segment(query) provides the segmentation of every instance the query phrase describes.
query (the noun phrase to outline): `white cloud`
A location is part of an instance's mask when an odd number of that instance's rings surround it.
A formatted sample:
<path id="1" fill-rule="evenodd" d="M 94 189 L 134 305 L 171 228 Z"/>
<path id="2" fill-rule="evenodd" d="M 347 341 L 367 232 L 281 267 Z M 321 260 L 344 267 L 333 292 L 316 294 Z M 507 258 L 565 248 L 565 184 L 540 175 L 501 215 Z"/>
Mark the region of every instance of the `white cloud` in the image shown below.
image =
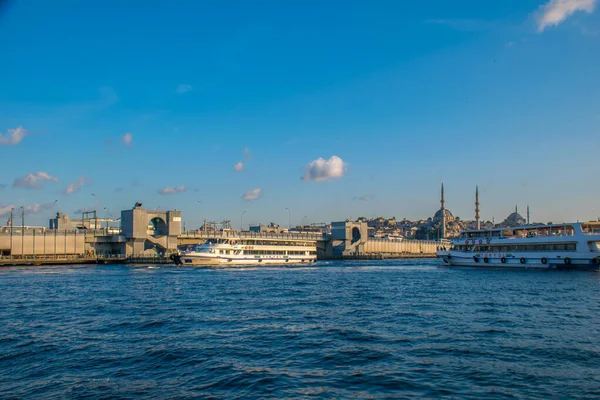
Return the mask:
<path id="1" fill-rule="evenodd" d="M 87 183 L 88 184 L 92 184 L 93 182 L 94 181 L 90 178 L 83 175 L 81 175 L 76 182 L 72 182 L 65 188 L 64 193 L 65 195 L 69 195 L 76 192 Z"/>
<path id="2" fill-rule="evenodd" d="M 171 187 L 167 186 L 159 190 L 158 193 L 163 195 L 170 194 L 174 194 L 184 192 L 186 191 L 186 189 L 185 185 L 180 185 L 182 186 L 175 187 Z"/>
<path id="3" fill-rule="evenodd" d="M 13 205 L 0 205 L 0 217 L 6 215 L 10 214 L 11 209 L 13 209 L 17 208 Z M 13 212 L 14 214 L 14 211 Z"/>
<path id="4" fill-rule="evenodd" d="M 258 199 L 260 197 L 261 193 L 261 189 L 257 188 L 255 188 L 244 193 L 243 198 L 245 201 L 249 201 Z"/>
<path id="5" fill-rule="evenodd" d="M 42 204 L 32 204 L 24 206 L 24 210 L 26 214 L 36 214 L 42 211 L 48 210 L 54 208 L 54 203 L 46 203 Z M 13 219 L 20 215 L 21 211 L 21 207 L 13 205 L 0 205 L 0 216 L 10 215 L 11 209 L 13 209 Z"/>
<path id="6" fill-rule="evenodd" d="M 373 196 L 369 195 L 364 195 L 362 196 L 353 198 L 356 200 L 363 201 L 371 201 L 373 198 Z"/>
<path id="7" fill-rule="evenodd" d="M 239 162 L 234 165 L 234 170 L 238 172 L 243 170 L 244 168 L 244 164 L 241 162 Z"/>
<path id="8" fill-rule="evenodd" d="M 176 93 L 181 94 L 189 92 L 192 90 L 192 86 L 188 84 L 180 84 L 177 86 Z"/>
<path id="9" fill-rule="evenodd" d="M 328 161 L 324 160 L 323 158 L 319 158 L 309 163 L 305 168 L 305 173 L 301 180 L 308 181 L 324 181 L 328 179 L 333 179 L 340 178 L 344 175 L 346 163 L 344 163 L 342 159 L 336 156 L 332 156 Z"/>
<path id="10" fill-rule="evenodd" d="M 39 212 L 42 208 L 43 207 L 39 204 L 30 204 L 32 205 L 28 205 L 24 206 L 24 209 L 25 213 L 35 214 Z"/>
<path id="11" fill-rule="evenodd" d="M 16 179 L 13 184 L 13 187 L 23 188 L 30 189 L 35 189 L 37 190 L 42 189 L 44 181 L 58 182 L 58 179 L 52 176 L 45 172 L 41 172 L 30 173 L 23 177 Z"/>
<path id="12" fill-rule="evenodd" d="M 128 146 L 132 146 L 133 136 L 131 133 L 126 133 L 121 137 L 121 141 L 124 145 Z"/>
<path id="13" fill-rule="evenodd" d="M 94 208 L 86 207 L 82 208 L 81 208 L 74 211 L 75 214 L 81 214 L 85 212 L 91 212 L 95 210 Z"/>
<path id="14" fill-rule="evenodd" d="M 35 214 L 40 212 L 43 211 L 51 209 L 54 207 L 54 203 L 45 203 L 43 204 L 33 204 L 24 206 L 25 213 L 31 214 Z"/>
<path id="15" fill-rule="evenodd" d="M 588 13 L 588 14 L 593 12 L 598 0 L 551 0 L 540 8 L 540 14 L 538 18 L 538 29 L 541 33 L 547 26 L 556 26 L 561 23 L 577 11 L 583 11 Z"/>
<path id="16" fill-rule="evenodd" d="M 20 126 L 15 129 L 8 129 L 8 132 L 6 134 L 0 133 L 0 145 L 16 145 L 21 142 L 21 141 L 26 135 L 26 130 Z"/>

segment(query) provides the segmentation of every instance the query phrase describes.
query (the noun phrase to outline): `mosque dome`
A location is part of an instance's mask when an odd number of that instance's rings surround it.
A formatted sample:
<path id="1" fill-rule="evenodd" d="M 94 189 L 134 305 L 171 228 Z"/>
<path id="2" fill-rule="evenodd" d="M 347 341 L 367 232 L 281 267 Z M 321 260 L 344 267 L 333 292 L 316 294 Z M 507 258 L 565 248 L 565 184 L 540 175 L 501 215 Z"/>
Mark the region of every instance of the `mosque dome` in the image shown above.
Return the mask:
<path id="1" fill-rule="evenodd" d="M 446 220 L 446 222 L 449 222 L 454 220 L 454 217 L 452 213 L 447 209 L 445 209 L 444 212 Z M 439 209 L 434 215 L 433 219 L 437 222 L 437 221 L 441 221 L 443 217 L 442 213 L 442 209 Z"/>
<path id="2" fill-rule="evenodd" d="M 507 220 L 511 221 L 515 221 L 523 219 L 523 217 L 517 212 L 512 212 L 507 218 Z"/>
<path id="3" fill-rule="evenodd" d="M 461 224 L 456 221 L 452 221 L 448 223 L 448 228 L 452 230 L 458 230 L 462 229 L 462 228 Z"/>
<path id="4" fill-rule="evenodd" d="M 525 217 L 524 219 L 518 212 L 516 208 L 515 211 L 508 216 L 502 223 L 503 226 L 507 226 L 510 227 L 514 226 L 525 225 L 526 223 Z"/>
<path id="5" fill-rule="evenodd" d="M 506 219 L 507 222 L 517 223 L 522 224 L 520 223 L 525 223 L 525 219 L 518 213 L 516 212 L 514 212 L 510 214 Z"/>

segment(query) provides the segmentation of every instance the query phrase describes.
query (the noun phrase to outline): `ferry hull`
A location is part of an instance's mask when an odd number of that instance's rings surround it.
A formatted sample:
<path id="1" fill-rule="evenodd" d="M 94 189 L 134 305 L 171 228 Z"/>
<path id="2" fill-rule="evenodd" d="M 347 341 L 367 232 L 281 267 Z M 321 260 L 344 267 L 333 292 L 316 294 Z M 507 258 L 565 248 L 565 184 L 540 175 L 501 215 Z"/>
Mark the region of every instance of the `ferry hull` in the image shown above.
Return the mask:
<path id="1" fill-rule="evenodd" d="M 289 258 L 285 259 L 277 258 L 256 258 L 252 257 L 236 258 L 206 257 L 181 255 L 179 256 L 174 256 L 173 260 L 177 265 L 196 266 L 219 266 L 226 267 L 232 265 L 244 266 L 267 265 L 287 265 L 308 264 L 316 262 L 316 258 L 312 257 L 300 258 Z"/>
<path id="2" fill-rule="evenodd" d="M 515 255 L 504 257 L 481 257 L 475 254 L 454 254 L 447 252 L 437 253 L 438 258 L 442 261 L 444 266 L 455 267 L 499 268 L 520 269 L 570 270 L 600 271 L 599 260 L 596 258 L 592 258 L 575 255 L 550 257 L 538 256 Z"/>

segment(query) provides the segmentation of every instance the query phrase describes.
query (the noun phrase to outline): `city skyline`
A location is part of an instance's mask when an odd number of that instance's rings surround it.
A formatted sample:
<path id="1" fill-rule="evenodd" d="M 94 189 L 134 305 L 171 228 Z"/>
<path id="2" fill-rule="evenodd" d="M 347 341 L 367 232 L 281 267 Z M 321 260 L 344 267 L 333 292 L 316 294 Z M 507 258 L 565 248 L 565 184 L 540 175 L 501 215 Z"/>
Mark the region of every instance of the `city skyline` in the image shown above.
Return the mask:
<path id="1" fill-rule="evenodd" d="M 446 207 L 462 219 L 474 219 L 474 186 L 479 185 L 482 220 L 502 220 L 518 205 L 523 211 L 529 203 L 533 220 L 560 222 L 598 219 L 595 155 L 600 144 L 600 82 L 597 78 L 600 15 L 596 0 L 525 1 L 484 4 L 473 1 L 406 6 L 385 1 L 347 7 L 344 2 L 285 4 L 267 1 L 254 6 L 236 2 L 220 5 L 186 3 L 176 7 L 159 4 L 106 2 L 102 8 L 67 0 L 51 5 L 41 1 L 13 2 L 0 11 L 0 48 L 8 61 L 0 65 L 0 154 L 6 165 L 0 174 L 0 222 L 4 225 L 10 208 L 24 206 L 33 225 L 47 225 L 47 219 L 59 210 L 76 218 L 76 210 L 97 208 L 102 218 L 143 201 L 145 207 L 182 210 L 189 227 L 199 226 L 203 217 L 217 221 L 231 218 L 233 226 L 244 210 L 247 223 L 297 224 L 383 216 L 414 220 L 430 218 L 439 208 L 439 184 L 445 182 Z"/>

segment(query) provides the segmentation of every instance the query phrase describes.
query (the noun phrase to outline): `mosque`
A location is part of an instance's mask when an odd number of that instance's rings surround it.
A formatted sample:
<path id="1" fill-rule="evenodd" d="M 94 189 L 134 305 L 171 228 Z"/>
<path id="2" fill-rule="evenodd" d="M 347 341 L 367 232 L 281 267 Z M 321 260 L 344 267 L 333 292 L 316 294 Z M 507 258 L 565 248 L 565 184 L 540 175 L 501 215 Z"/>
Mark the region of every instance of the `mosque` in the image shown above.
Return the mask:
<path id="1" fill-rule="evenodd" d="M 456 236 L 461 230 L 465 229 L 465 226 L 459 218 L 454 216 L 451 211 L 446 208 L 445 203 L 444 190 L 444 186 L 442 182 L 441 189 L 441 208 L 435 213 L 432 221 L 433 223 L 433 229 L 439 232 L 439 236 L 443 238 L 450 236 Z"/>
<path id="2" fill-rule="evenodd" d="M 486 221 L 481 219 L 480 208 L 479 188 L 476 185 L 475 192 L 475 220 L 464 220 L 459 217 L 454 215 L 446 206 L 444 187 L 442 182 L 440 196 L 440 207 L 433 216 L 426 219 L 412 221 L 405 219 L 398 221 L 394 218 L 387 219 L 382 217 L 368 220 L 367 218 L 361 217 L 356 220 L 367 222 L 369 229 L 369 235 L 375 238 L 380 237 L 398 237 L 422 240 L 436 240 L 442 238 L 452 238 L 458 236 L 461 231 L 498 228 L 520 226 L 529 224 L 529 206 L 527 206 L 527 218 L 524 218 L 518 211 L 516 205 L 514 211 L 500 223 L 496 225 L 495 221 Z"/>
<path id="3" fill-rule="evenodd" d="M 432 223 L 431 229 L 435 232 L 439 232 L 439 237 L 444 238 L 457 237 L 461 230 L 470 229 L 489 229 L 495 227 L 511 227 L 529 224 L 529 217 L 530 213 L 529 206 L 527 206 L 527 219 L 520 215 L 516 205 L 514 212 L 509 215 L 506 219 L 499 224 L 495 224 L 489 221 L 481 221 L 480 214 L 480 207 L 478 186 L 476 186 L 475 197 L 475 221 L 462 221 L 459 217 L 455 217 L 450 210 L 446 208 L 444 193 L 444 186 L 442 182 L 441 189 L 441 197 L 440 199 L 441 207 L 434 215 L 431 221 Z"/>
<path id="4" fill-rule="evenodd" d="M 529 206 L 527 206 L 527 220 L 521 216 L 518 212 L 517 206 L 515 206 L 515 211 L 508 216 L 503 222 L 498 225 L 500 227 L 511 227 L 524 225 L 529 224 Z"/>

